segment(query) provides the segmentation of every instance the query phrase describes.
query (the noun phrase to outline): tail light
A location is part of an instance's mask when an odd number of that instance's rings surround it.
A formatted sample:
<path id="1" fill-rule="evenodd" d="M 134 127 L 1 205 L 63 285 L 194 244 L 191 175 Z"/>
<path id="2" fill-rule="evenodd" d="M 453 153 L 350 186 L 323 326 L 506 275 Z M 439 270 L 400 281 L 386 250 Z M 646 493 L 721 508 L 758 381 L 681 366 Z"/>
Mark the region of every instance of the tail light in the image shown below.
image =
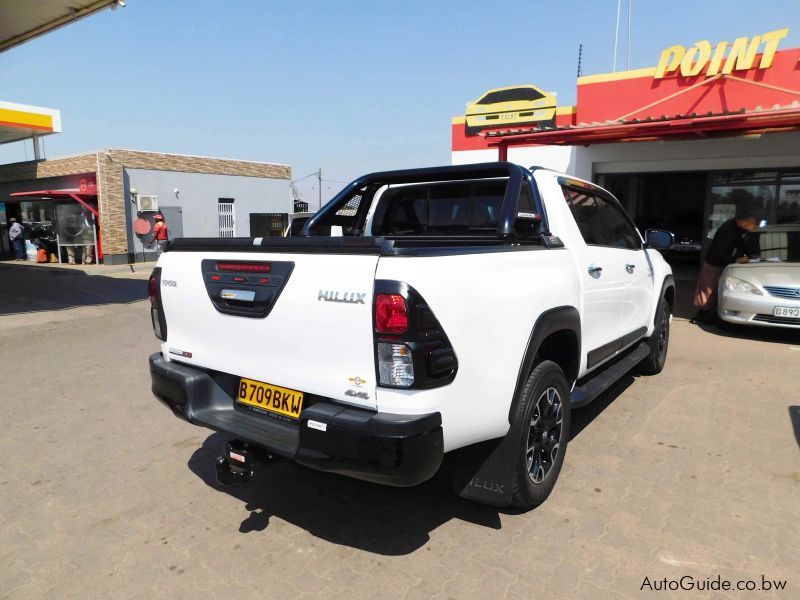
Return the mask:
<path id="1" fill-rule="evenodd" d="M 379 333 L 404 333 L 408 327 L 408 318 L 407 307 L 405 299 L 402 295 L 396 294 L 377 294 L 375 301 L 375 311 L 376 331 Z"/>
<path id="2" fill-rule="evenodd" d="M 150 277 L 148 283 L 148 288 L 151 311 L 151 320 L 155 336 L 162 341 L 166 341 L 167 337 L 167 331 L 166 322 L 161 301 L 161 267 L 156 267 Z"/>
<path id="3" fill-rule="evenodd" d="M 412 353 L 409 347 L 404 344 L 384 343 L 379 342 L 377 346 L 379 378 L 380 385 L 388 385 L 398 387 L 409 387 L 413 385 L 414 381 L 414 370 Z"/>
<path id="4" fill-rule="evenodd" d="M 458 366 L 455 353 L 443 329 L 427 304 L 418 292 L 406 284 L 396 281 L 378 280 L 375 285 L 374 308 L 374 332 L 376 367 L 379 385 L 385 387 L 409 389 L 426 389 L 448 384 L 454 379 Z"/>

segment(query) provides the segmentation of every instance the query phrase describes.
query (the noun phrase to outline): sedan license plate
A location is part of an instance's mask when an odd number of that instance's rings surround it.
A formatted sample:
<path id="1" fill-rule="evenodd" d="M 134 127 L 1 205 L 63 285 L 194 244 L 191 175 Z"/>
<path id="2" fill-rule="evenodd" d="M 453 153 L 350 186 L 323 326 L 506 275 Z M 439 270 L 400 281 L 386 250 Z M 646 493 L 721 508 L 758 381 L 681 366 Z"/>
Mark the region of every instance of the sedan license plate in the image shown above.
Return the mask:
<path id="1" fill-rule="evenodd" d="M 777 317 L 800 319 L 800 307 L 774 307 L 774 316 Z"/>
<path id="2" fill-rule="evenodd" d="M 243 404 L 295 419 L 299 418 L 302 408 L 304 394 L 302 392 L 281 387 L 245 378 L 241 378 L 238 389 L 237 402 Z"/>
<path id="3" fill-rule="evenodd" d="M 500 114 L 500 119 L 506 120 L 511 119 L 517 118 L 518 117 L 518 113 L 507 113 L 503 114 Z"/>

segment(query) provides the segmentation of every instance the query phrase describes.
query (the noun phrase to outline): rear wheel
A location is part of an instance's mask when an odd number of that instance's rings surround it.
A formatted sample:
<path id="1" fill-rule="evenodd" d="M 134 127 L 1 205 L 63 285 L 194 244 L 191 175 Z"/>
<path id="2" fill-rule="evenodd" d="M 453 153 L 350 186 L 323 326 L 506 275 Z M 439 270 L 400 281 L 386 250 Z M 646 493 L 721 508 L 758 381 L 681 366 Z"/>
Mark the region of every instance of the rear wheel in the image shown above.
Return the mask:
<path id="1" fill-rule="evenodd" d="M 637 370 L 640 374 L 647 375 L 654 375 L 661 372 L 665 364 L 668 350 L 670 327 L 670 310 L 669 305 L 666 300 L 662 297 L 657 308 L 654 330 L 652 335 L 645 340 L 649 347 L 650 352 L 646 358 L 638 365 Z"/>
<path id="2" fill-rule="evenodd" d="M 544 361 L 534 368 L 523 387 L 515 418 L 512 424 L 515 445 L 512 453 L 515 461 L 512 491 L 514 505 L 525 510 L 530 510 L 545 501 L 553 489 L 561 469 L 568 442 L 571 408 L 568 382 L 561 368 L 553 361 Z"/>

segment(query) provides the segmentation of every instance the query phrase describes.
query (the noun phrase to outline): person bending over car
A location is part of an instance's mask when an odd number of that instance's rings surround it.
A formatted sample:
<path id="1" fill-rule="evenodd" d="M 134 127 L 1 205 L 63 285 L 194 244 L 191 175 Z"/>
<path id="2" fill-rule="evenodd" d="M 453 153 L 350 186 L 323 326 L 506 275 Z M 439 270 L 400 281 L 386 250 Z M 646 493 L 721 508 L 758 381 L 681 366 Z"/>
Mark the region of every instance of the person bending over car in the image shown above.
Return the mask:
<path id="1" fill-rule="evenodd" d="M 691 321 L 707 324 L 712 324 L 716 322 L 716 310 L 717 290 L 720 277 L 723 270 L 727 265 L 734 263 L 747 263 L 751 256 L 757 256 L 759 251 L 757 244 L 757 237 L 751 235 L 758 225 L 757 219 L 748 211 L 739 211 L 734 218 L 724 222 L 717 230 L 705 255 L 700 274 L 695 291 L 693 304 L 699 311 Z"/>

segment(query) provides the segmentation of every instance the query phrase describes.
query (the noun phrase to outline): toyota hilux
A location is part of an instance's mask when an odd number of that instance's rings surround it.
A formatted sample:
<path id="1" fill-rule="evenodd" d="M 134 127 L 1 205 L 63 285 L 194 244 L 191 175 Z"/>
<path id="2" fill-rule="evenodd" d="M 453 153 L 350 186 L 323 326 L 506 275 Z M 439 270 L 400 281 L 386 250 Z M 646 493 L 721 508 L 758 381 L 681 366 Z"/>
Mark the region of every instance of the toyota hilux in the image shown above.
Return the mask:
<path id="1" fill-rule="evenodd" d="M 567 450 L 571 412 L 591 401 L 633 368 L 643 374 L 659 374 L 666 361 L 675 288 L 670 268 L 656 249 L 668 248 L 674 240 L 668 232 L 650 229 L 643 238 L 614 195 L 592 183 L 550 170 L 502 162 L 373 173 L 356 179 L 307 221 L 297 236 L 282 238 L 177 239 L 160 258 L 149 281 L 152 323 L 161 348 L 149 358 L 153 392 L 178 418 L 223 433 L 230 439 L 216 463 L 220 483 L 245 483 L 260 464 L 282 457 L 312 468 L 393 486 L 414 486 L 436 475 L 447 453 L 455 457 L 453 476 L 457 493 L 478 502 L 529 509 L 546 500 L 556 482 Z"/>

